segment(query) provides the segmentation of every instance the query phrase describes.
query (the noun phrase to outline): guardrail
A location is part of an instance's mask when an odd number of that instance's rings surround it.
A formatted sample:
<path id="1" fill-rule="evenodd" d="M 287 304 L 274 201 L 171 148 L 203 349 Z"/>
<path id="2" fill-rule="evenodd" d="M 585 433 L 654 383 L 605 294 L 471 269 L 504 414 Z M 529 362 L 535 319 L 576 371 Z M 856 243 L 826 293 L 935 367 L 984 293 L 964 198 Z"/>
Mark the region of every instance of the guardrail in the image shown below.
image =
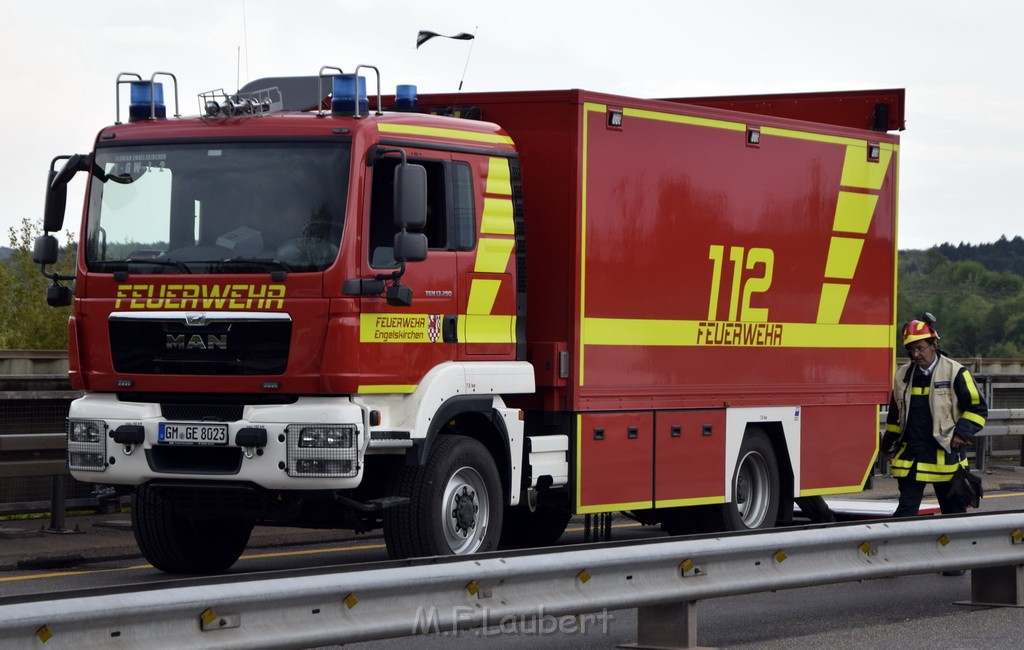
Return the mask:
<path id="1" fill-rule="evenodd" d="M 307 570 L 295 575 L 262 579 L 224 579 L 205 585 L 117 590 L 0 605 L 0 647 L 29 647 L 43 640 L 49 648 L 107 647 L 111 645 L 149 645 L 157 638 L 161 647 L 302 648 L 501 625 L 507 622 L 584 615 L 616 609 L 638 608 L 638 644 L 649 647 L 693 647 L 696 643 L 696 602 L 702 599 L 956 569 L 972 569 L 972 599 L 977 603 L 1024 606 L 1024 512 L 993 514 L 952 516 L 726 535 L 713 538 L 576 546 L 542 553 L 488 554 L 465 558 L 430 558 L 418 561 L 382 563 L 383 568 L 346 569 L 326 574 Z"/>

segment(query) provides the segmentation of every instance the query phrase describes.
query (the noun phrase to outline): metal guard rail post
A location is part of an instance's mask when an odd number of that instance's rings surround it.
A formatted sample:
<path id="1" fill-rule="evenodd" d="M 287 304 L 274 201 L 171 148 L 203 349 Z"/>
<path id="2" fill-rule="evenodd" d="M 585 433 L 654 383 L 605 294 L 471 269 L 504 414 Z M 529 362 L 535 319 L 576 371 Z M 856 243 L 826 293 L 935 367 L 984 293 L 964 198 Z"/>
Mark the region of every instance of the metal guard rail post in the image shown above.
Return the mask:
<path id="1" fill-rule="evenodd" d="M 972 569 L 972 598 L 987 604 L 1024 605 L 1024 511 L 845 524 L 789 530 L 731 534 L 713 538 L 629 542 L 597 546 L 585 545 L 540 553 L 488 554 L 466 558 L 432 558 L 323 573 L 305 571 L 298 575 L 260 579 L 221 579 L 213 584 L 132 591 L 128 589 L 31 602 L 0 604 L 0 647 L 29 647 L 45 638 L 48 648 L 68 648 L 149 645 L 157 638 L 161 647 L 302 648 L 498 625 L 507 620 L 523 621 L 638 607 L 638 644 L 689 647 L 696 643 L 694 604 L 701 599 L 956 569 Z"/>

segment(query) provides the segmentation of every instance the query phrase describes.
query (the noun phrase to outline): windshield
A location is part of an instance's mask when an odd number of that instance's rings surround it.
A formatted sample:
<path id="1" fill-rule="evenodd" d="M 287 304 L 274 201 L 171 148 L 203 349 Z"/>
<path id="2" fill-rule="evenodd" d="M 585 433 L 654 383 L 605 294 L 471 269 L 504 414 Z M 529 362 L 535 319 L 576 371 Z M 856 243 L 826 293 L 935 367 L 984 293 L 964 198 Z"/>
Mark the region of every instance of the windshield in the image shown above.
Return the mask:
<path id="1" fill-rule="evenodd" d="M 274 143 L 230 144 L 168 144 L 101 148 L 96 151 L 87 224 L 86 253 L 89 270 L 138 274 L 173 273 L 267 273 L 272 271 L 303 272 L 324 270 L 335 261 L 341 237 L 349 169 L 349 143 Z"/>

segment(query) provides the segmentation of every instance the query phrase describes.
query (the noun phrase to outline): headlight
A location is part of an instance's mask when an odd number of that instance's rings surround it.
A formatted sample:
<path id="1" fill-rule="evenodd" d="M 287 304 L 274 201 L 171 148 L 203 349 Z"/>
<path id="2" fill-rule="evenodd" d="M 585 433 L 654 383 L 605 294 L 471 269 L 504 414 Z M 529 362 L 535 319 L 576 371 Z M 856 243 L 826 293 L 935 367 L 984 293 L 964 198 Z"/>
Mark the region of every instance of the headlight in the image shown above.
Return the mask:
<path id="1" fill-rule="evenodd" d="M 69 421 L 69 442 L 88 443 L 98 443 L 102 441 L 103 433 L 105 428 L 102 422 L 85 420 L 81 421 L 75 420 Z"/>
<path id="2" fill-rule="evenodd" d="M 352 437 L 353 433 L 351 427 L 339 427 L 335 428 L 321 427 L 305 427 L 300 430 L 299 437 L 299 447 L 306 448 L 347 448 L 352 446 Z"/>
<path id="3" fill-rule="evenodd" d="M 355 425 L 348 424 L 291 424 L 286 427 L 287 449 L 287 471 L 289 476 L 328 478 L 355 477 L 359 473 L 358 454 L 358 431 Z"/>
<path id="4" fill-rule="evenodd" d="M 106 425 L 103 421 L 85 420 L 69 420 L 68 427 L 67 461 L 69 469 L 84 471 L 106 471 Z"/>

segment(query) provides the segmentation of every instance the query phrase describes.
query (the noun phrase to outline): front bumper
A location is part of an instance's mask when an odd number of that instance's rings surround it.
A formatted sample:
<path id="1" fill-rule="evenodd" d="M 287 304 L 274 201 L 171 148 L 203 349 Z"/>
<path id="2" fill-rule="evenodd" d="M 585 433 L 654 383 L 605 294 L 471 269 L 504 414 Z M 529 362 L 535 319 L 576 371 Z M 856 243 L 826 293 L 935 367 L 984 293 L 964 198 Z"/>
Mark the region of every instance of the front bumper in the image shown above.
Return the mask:
<path id="1" fill-rule="evenodd" d="M 124 402 L 112 393 L 92 393 L 72 402 L 69 413 L 68 460 L 72 475 L 79 481 L 113 484 L 136 485 L 159 479 L 247 482 L 272 490 L 334 490 L 355 488 L 361 483 L 367 439 L 368 411 L 345 397 L 302 397 L 289 404 L 245 404 L 241 410 L 241 418 L 229 421 L 201 417 L 168 419 L 160 402 Z M 181 429 L 189 427 L 197 433 L 171 443 L 168 428 Z"/>

